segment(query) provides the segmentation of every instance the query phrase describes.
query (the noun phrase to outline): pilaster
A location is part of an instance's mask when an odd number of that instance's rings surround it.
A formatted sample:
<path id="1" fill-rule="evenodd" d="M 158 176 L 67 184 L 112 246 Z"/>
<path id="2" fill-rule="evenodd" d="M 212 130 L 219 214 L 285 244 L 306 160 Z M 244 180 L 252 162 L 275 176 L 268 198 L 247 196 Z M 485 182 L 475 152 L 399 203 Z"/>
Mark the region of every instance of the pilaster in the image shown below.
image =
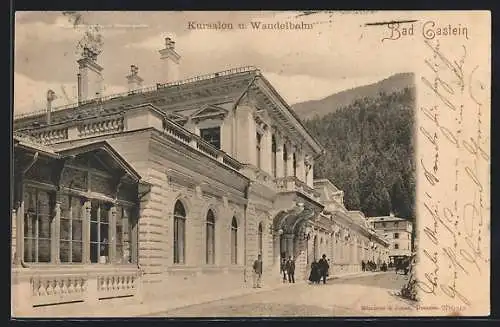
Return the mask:
<path id="1" fill-rule="evenodd" d="M 305 182 L 306 182 L 305 173 L 305 159 L 304 154 L 302 150 L 300 150 L 296 152 L 296 176 L 300 181 Z"/>
<path id="2" fill-rule="evenodd" d="M 236 128 L 237 132 L 236 143 L 237 141 L 236 152 L 237 154 L 236 159 L 243 163 L 256 165 L 256 125 L 253 116 L 253 108 L 248 105 L 239 105 L 236 111 Z"/>
<path id="3" fill-rule="evenodd" d="M 272 166 L 271 168 L 272 162 L 271 158 L 272 154 L 272 137 L 270 128 L 266 127 L 261 142 L 261 169 L 268 173 L 272 176 Z"/>

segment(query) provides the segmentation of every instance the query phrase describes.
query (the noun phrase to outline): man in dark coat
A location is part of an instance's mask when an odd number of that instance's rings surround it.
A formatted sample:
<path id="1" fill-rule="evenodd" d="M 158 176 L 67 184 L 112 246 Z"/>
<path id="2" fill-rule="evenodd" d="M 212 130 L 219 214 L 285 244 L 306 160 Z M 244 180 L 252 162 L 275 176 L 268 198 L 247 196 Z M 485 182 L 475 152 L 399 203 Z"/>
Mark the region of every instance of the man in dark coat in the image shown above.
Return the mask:
<path id="1" fill-rule="evenodd" d="M 320 275 L 323 280 L 323 284 L 326 284 L 326 279 L 328 275 L 329 265 L 325 254 L 323 254 L 321 259 L 320 259 L 318 263 Z"/>
<path id="2" fill-rule="evenodd" d="M 259 253 L 257 260 L 254 261 L 253 268 L 253 287 L 256 288 L 260 288 L 261 286 L 261 280 L 263 268 L 262 259 L 260 254 Z"/>
<path id="3" fill-rule="evenodd" d="M 289 283 L 295 283 L 294 276 L 295 267 L 295 263 L 294 259 L 290 256 L 287 261 L 286 266 L 286 270 L 288 275 L 288 279 Z"/>

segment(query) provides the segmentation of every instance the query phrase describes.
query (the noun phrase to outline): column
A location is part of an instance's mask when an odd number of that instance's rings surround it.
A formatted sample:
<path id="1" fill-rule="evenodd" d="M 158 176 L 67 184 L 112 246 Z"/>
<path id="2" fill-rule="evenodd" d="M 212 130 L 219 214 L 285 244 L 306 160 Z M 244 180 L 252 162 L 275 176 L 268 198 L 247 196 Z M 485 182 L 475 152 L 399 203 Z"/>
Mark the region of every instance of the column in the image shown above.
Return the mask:
<path id="1" fill-rule="evenodd" d="M 90 225 L 91 205 L 91 201 L 86 201 L 82 209 L 83 213 L 82 214 L 82 226 L 83 224 L 82 233 L 82 241 L 83 239 L 82 246 L 83 246 L 82 251 L 82 263 L 86 264 L 90 264 Z"/>
<path id="2" fill-rule="evenodd" d="M 114 206 L 112 207 L 111 207 L 108 213 L 109 225 L 109 235 L 110 241 L 108 251 L 108 262 L 112 263 L 116 263 L 118 259 L 122 259 L 120 258 L 116 258 L 116 210 L 117 210 L 115 206 Z"/>
<path id="3" fill-rule="evenodd" d="M 20 264 L 24 254 L 24 203 L 22 195 L 21 197 L 21 201 L 16 213 L 16 250 L 14 260 L 14 264 L 18 265 Z"/>
<path id="4" fill-rule="evenodd" d="M 261 169 L 268 173 L 272 176 L 272 157 L 271 159 L 272 153 L 272 138 L 271 129 L 268 127 L 266 127 L 261 141 Z"/>
<path id="5" fill-rule="evenodd" d="M 276 141 L 276 178 L 280 178 L 284 177 L 284 162 L 283 158 L 284 146 L 283 141 L 279 138 L 277 136 Z"/>
<path id="6" fill-rule="evenodd" d="M 54 213 L 55 213 L 54 217 L 51 222 L 51 235 L 52 233 L 51 242 L 51 262 L 57 264 L 61 263 L 60 262 L 60 216 L 61 212 L 59 198 L 55 205 Z"/>

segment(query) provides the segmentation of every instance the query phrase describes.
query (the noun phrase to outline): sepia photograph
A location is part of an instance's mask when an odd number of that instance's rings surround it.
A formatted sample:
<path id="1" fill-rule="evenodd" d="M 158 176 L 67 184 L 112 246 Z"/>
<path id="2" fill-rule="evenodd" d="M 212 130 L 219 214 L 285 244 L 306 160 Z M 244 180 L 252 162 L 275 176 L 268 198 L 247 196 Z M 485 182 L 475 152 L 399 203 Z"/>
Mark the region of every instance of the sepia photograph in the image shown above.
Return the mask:
<path id="1" fill-rule="evenodd" d="M 488 11 L 221 11 L 207 12 L 19 11 L 15 13 L 13 85 L 11 208 L 11 314 L 12 318 L 131 317 L 299 317 L 488 316 L 490 311 L 490 188 L 491 17 Z"/>

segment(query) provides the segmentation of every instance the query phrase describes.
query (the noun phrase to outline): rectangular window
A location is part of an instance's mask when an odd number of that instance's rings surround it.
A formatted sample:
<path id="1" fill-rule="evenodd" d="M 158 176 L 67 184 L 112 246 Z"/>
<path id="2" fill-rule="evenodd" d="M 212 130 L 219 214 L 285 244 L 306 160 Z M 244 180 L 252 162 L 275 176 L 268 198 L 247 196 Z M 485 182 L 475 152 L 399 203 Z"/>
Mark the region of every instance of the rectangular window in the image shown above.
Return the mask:
<path id="1" fill-rule="evenodd" d="M 60 231 L 60 261 L 63 263 L 70 263 L 74 262 L 78 263 L 82 263 L 82 250 L 83 246 L 82 239 L 82 200 L 78 197 L 65 195 L 61 198 Z"/>
<path id="2" fill-rule="evenodd" d="M 394 245 L 394 249 L 399 249 L 399 244 L 397 243 L 395 244 Z"/>
<path id="3" fill-rule="evenodd" d="M 110 237 L 109 232 L 109 205 L 99 201 L 92 201 L 91 205 L 90 230 L 90 261 L 93 263 L 109 263 L 109 241 Z"/>
<path id="4" fill-rule="evenodd" d="M 399 238 L 399 233 L 394 233 L 394 238 L 397 239 Z"/>
<path id="5" fill-rule="evenodd" d="M 51 261 L 51 224 L 53 213 L 53 194 L 47 191 L 42 190 L 29 187 L 26 187 L 24 194 L 25 213 L 24 220 L 24 262 L 42 262 L 46 263 Z"/>
<path id="6" fill-rule="evenodd" d="M 201 138 L 211 144 L 218 149 L 222 148 L 221 147 L 220 131 L 220 127 L 213 127 L 215 128 L 210 128 L 200 129 L 200 134 Z"/>
<path id="7" fill-rule="evenodd" d="M 261 134 L 257 132 L 256 135 L 256 165 L 259 169 L 261 166 L 261 144 L 262 136 Z"/>

